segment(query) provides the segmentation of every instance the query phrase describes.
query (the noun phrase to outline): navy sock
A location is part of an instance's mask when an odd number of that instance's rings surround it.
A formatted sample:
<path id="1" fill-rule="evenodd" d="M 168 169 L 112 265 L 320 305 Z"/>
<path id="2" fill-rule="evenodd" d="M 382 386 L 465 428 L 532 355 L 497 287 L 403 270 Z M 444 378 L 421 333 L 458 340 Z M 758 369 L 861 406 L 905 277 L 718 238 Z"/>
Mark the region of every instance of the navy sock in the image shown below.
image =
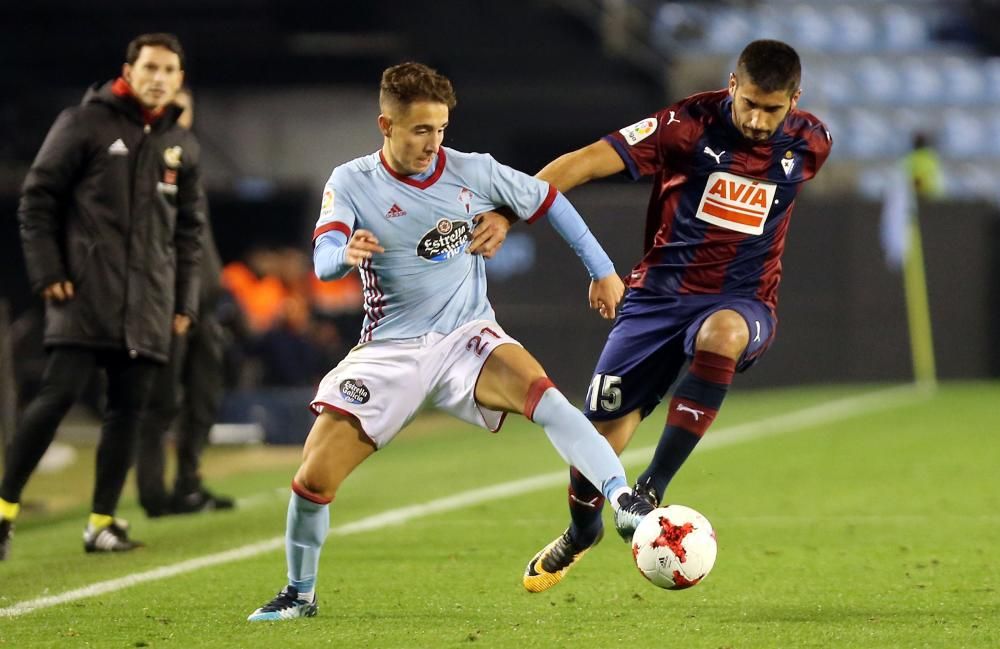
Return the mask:
<path id="1" fill-rule="evenodd" d="M 602 530 L 602 509 L 605 499 L 600 490 L 587 480 L 585 476 L 574 467 L 571 467 L 568 491 L 568 500 L 571 516 L 570 535 L 576 544 L 582 547 L 592 545 Z"/>
<path id="2" fill-rule="evenodd" d="M 724 356 L 706 351 L 697 351 L 687 372 L 679 382 L 670 402 L 667 422 L 651 461 L 645 472 L 640 476 L 638 482 L 653 488 L 661 502 L 667 486 L 710 426 L 723 402 L 735 371 L 735 361 Z"/>

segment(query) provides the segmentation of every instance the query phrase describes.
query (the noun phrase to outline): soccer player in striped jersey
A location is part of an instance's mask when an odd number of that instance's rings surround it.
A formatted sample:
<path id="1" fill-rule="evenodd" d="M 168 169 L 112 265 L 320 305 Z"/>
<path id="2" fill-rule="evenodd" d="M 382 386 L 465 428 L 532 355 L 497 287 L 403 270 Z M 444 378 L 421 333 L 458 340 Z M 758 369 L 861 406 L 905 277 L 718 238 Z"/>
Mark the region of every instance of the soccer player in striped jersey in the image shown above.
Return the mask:
<path id="1" fill-rule="evenodd" d="M 570 203 L 548 183 L 506 167 L 485 154 L 468 154 L 440 146 L 455 99 L 450 81 L 424 65 L 409 63 L 386 69 L 381 82 L 379 127 L 384 137 L 381 150 L 336 167 L 327 185 L 314 238 L 314 266 L 320 279 L 335 279 L 358 267 L 364 284 L 365 320 L 359 345 L 323 379 L 310 406 L 318 416 L 305 444 L 303 462 L 293 480 L 286 527 L 288 584 L 275 598 L 252 613 L 248 620 L 283 620 L 316 615 L 315 587 L 320 551 L 329 528 L 329 506 L 340 484 L 362 461 L 390 442 L 426 403 L 493 432 L 499 430 L 506 413 L 521 413 L 542 427 L 556 449 L 612 502 L 618 531 L 628 537 L 652 506 L 632 493 L 617 455 L 591 424 L 553 385 L 538 362 L 501 328 L 487 299 L 484 260 L 469 250 L 485 250 L 503 239 L 508 223 L 500 214 L 477 216 L 504 205 L 529 222 L 545 217 L 582 259 L 591 276 L 590 305 L 611 320 L 625 288 L 611 262 Z"/>
<path id="2" fill-rule="evenodd" d="M 564 192 L 591 180 L 625 171 L 632 179 L 653 175 L 653 188 L 646 220 L 643 257 L 625 280 L 629 287 L 592 378 L 584 411 L 619 454 L 626 447 L 641 420 L 652 412 L 673 385 L 665 427 L 651 461 L 633 490 L 653 504 L 661 503 L 665 489 L 718 414 L 735 372 L 747 370 L 767 349 L 775 335 L 777 294 L 785 239 L 795 199 L 803 183 L 818 173 L 833 144 L 826 128 L 816 117 L 795 107 L 800 96 L 801 63 L 794 49 L 780 41 L 758 40 L 745 46 L 725 90 L 696 94 L 548 164 L 537 176 Z M 557 584 L 573 564 L 602 537 L 602 494 L 575 468 L 570 471 L 569 500 L 571 525 L 530 560 L 523 576 L 524 587 L 537 593 Z"/>

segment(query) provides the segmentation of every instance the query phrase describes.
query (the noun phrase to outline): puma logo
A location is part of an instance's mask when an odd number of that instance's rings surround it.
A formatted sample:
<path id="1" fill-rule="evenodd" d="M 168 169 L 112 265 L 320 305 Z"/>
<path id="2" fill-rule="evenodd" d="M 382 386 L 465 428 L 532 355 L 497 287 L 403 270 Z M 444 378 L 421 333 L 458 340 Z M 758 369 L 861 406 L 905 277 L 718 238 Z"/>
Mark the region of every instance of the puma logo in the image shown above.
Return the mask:
<path id="1" fill-rule="evenodd" d="M 574 502 L 589 508 L 596 509 L 597 507 L 597 502 L 600 498 L 600 496 L 595 497 L 590 500 L 586 501 L 577 498 L 574 494 L 570 494 L 570 499 Z"/>
<path id="2" fill-rule="evenodd" d="M 715 159 L 717 164 L 721 164 L 721 156 L 727 152 L 724 150 L 717 154 L 713 151 L 710 147 L 706 146 L 703 151 L 703 153 L 707 154 Z"/>
<path id="3" fill-rule="evenodd" d="M 675 116 L 676 112 L 672 110 L 670 111 L 669 112 L 669 117 L 668 121 L 665 125 L 669 125 L 673 123 L 679 123 L 680 121 L 678 118 L 677 120 Z"/>
<path id="4" fill-rule="evenodd" d="M 686 406 L 682 404 L 677 404 L 676 411 L 681 412 L 686 412 L 692 415 L 697 423 L 701 415 L 705 414 L 704 411 L 694 409 Z"/>

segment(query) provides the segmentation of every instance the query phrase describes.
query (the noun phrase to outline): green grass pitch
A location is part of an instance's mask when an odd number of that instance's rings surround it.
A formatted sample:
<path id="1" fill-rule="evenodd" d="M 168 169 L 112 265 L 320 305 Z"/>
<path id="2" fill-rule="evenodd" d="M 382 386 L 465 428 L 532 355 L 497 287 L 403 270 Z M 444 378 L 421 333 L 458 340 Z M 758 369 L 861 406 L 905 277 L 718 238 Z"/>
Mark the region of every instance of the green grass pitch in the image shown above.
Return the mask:
<path id="1" fill-rule="evenodd" d="M 208 465 L 210 485 L 242 499 L 239 511 L 146 521 L 128 492 L 120 509 L 148 548 L 122 556 L 84 556 L 80 536 L 91 486 L 92 450 L 82 449 L 80 461 L 60 474 L 37 476 L 25 500 L 51 500 L 60 506 L 21 516 L 10 559 L 0 564 L 0 647 L 199 647 L 222 648 L 303 647 L 439 648 L 444 647 L 579 648 L 1000 647 L 1000 479 L 996 478 L 1000 455 L 1000 383 L 945 384 L 935 395 L 913 395 L 871 408 L 855 408 L 854 395 L 879 394 L 880 385 L 734 392 L 706 440 L 749 422 L 766 422 L 755 434 L 698 449 L 668 490 L 667 500 L 692 506 L 707 515 L 719 534 L 719 557 L 713 573 L 700 585 L 682 592 L 660 591 L 639 577 L 626 546 L 612 532 L 559 586 L 543 594 L 528 594 L 519 581 L 529 556 L 566 526 L 565 489 L 559 478 L 516 493 L 445 506 L 363 532 L 341 527 L 376 514 L 565 469 L 539 428 L 512 416 L 500 434 L 492 435 L 437 415 L 421 419 L 349 479 L 331 509 L 334 532 L 324 549 L 319 582 L 320 611 L 317 618 L 280 623 L 247 624 L 244 617 L 284 585 L 283 535 L 287 485 L 297 463 L 295 450 L 212 449 Z M 136 575 L 147 575 L 141 583 L 20 613 L 14 607 Z M 832 412 L 801 425 L 769 425 L 779 415 L 835 401 Z M 268 540 L 272 549 L 224 562 L 182 563 Z M 662 410 L 645 422 L 631 448 L 654 445 L 663 419 Z M 631 476 L 643 465 L 628 463 Z"/>

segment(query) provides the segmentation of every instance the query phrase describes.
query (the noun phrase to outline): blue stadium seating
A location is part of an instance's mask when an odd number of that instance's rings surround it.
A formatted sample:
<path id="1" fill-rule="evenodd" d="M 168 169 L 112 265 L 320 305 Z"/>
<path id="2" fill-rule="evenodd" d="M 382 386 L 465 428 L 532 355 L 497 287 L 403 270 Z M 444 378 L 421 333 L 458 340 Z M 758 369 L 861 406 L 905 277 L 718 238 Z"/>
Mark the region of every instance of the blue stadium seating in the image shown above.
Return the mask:
<path id="1" fill-rule="evenodd" d="M 815 0 L 764 0 L 746 3 L 659 2 L 651 18 L 651 40 L 681 69 L 684 60 L 702 60 L 713 55 L 729 65 L 744 43 L 757 38 L 777 38 L 793 44 L 803 56 L 805 68 L 801 106 L 825 118 L 837 142 L 831 164 L 853 164 L 858 170 L 858 188 L 864 193 L 878 194 L 885 170 L 909 150 L 914 133 L 929 133 L 943 158 L 946 190 L 956 196 L 997 198 L 996 177 L 1000 167 L 1000 59 L 981 56 L 963 39 L 973 32 L 961 10 L 937 0 L 848 0 L 838 3 Z"/>

